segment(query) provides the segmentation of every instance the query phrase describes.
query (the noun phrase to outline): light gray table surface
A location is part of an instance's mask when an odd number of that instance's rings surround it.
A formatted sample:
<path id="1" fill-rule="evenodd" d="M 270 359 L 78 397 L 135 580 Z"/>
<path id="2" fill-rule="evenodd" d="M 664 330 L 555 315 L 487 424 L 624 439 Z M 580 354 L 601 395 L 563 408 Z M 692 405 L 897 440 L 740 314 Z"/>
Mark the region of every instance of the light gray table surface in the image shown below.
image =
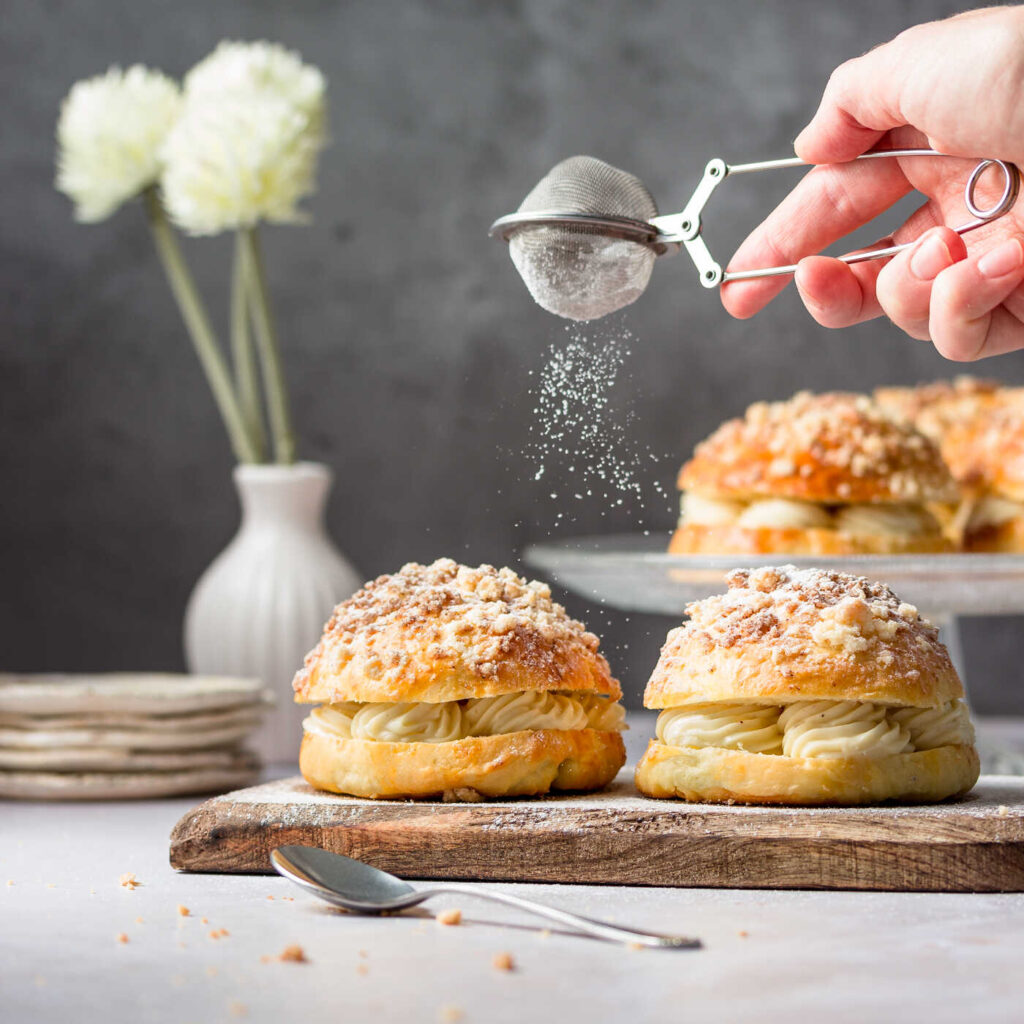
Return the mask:
<path id="1" fill-rule="evenodd" d="M 335 912 L 276 877 L 177 874 L 167 865 L 168 835 L 175 822 L 198 800 L 180 799 L 84 804 L 0 803 L 0 1022 L 62 1022 L 373 1021 L 559 1022 L 712 1020 L 743 1021 L 1008 1021 L 1024 1019 L 1024 894 L 924 894 L 605 887 L 525 884 L 491 886 L 636 926 L 699 935 L 707 946 L 699 952 L 640 951 L 546 930 L 532 918 L 470 898 L 474 884 L 462 884 L 468 895 L 439 897 L 421 909 L 391 918 L 362 918 Z M 465 916 L 459 927 L 439 926 L 432 916 L 445 907 L 459 907 Z M 265 961 L 293 943 L 303 947 L 308 963 Z M 516 966 L 510 974 L 492 967 L 493 956 L 509 952 Z M 122 873 L 133 872 L 140 884 L 134 891 L 118 884 Z M 1024 722 L 1000 728 L 1001 733 L 1024 738 Z M 648 731 L 634 727 L 631 746 Z"/>

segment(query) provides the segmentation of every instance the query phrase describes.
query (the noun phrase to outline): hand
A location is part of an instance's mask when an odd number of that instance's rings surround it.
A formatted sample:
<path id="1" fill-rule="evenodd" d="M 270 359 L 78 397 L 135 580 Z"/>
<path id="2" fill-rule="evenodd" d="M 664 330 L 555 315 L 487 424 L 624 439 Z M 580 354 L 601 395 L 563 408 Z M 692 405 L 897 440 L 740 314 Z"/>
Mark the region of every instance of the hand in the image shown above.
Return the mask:
<path id="1" fill-rule="evenodd" d="M 963 204 L 963 188 L 979 158 L 996 157 L 1024 165 L 1024 7 L 1001 7 L 977 11 L 912 28 L 890 42 L 839 67 L 831 77 L 816 115 L 794 142 L 798 157 L 812 164 L 835 165 L 871 149 L 930 147 L 966 160 L 932 157 L 896 158 L 814 168 L 738 249 L 727 269 L 736 270 L 799 263 L 795 282 L 808 312 L 824 327 L 842 327 L 884 315 L 912 337 L 931 341 L 945 357 L 963 362 L 1024 347 L 1024 198 L 1006 215 L 961 237 L 950 228 L 971 219 Z M 851 265 L 813 254 L 866 223 L 915 188 L 928 200 L 892 234 L 869 249 L 920 239 L 917 245 L 893 258 Z M 762 309 L 786 286 L 785 277 L 724 284 L 721 301 L 733 316 L 746 319 Z M 984 173 L 975 201 L 986 208 L 1001 194 L 1003 176 L 997 167 Z"/>

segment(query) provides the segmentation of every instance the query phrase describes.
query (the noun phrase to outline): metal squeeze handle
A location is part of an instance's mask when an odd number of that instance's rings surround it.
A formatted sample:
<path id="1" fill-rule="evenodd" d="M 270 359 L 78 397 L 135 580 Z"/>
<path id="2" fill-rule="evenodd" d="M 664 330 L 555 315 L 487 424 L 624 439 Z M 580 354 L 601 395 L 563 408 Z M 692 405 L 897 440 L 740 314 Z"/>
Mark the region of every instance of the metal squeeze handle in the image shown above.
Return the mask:
<path id="1" fill-rule="evenodd" d="M 702 180 L 682 212 L 653 218 L 650 223 L 658 229 L 657 242 L 662 243 L 678 243 L 685 248 L 696 266 L 703 286 L 713 288 L 724 282 L 794 274 L 797 268 L 796 264 L 761 269 L 725 272 L 713 258 L 701 235 L 701 213 L 717 186 L 729 176 L 766 170 L 808 166 L 797 157 L 728 166 L 720 157 L 707 163 Z M 968 179 L 964 192 L 965 204 L 975 219 L 953 229 L 961 235 L 1002 216 L 1015 204 L 1020 188 L 1020 172 L 1015 164 L 997 159 L 984 159 L 976 166 Z M 986 209 L 978 207 L 975 202 L 975 190 L 983 172 L 993 164 L 1002 170 L 1004 177 L 1004 188 L 1001 196 L 994 205 Z M 916 244 L 917 240 L 871 251 L 845 255 L 837 258 L 848 264 L 891 256 Z M 898 149 L 864 153 L 855 160 L 910 156 L 950 156 L 931 149 Z"/>

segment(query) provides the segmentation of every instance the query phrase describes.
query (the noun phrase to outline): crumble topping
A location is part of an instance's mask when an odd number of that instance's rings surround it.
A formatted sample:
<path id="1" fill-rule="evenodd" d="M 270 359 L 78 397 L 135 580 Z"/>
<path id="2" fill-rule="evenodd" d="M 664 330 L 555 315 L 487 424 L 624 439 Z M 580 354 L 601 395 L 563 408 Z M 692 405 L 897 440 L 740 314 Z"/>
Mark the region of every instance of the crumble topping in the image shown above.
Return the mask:
<path id="1" fill-rule="evenodd" d="M 886 409 L 912 423 L 922 432 L 937 442 L 955 478 L 969 487 L 981 485 L 1000 491 L 999 483 L 1009 469 L 1009 480 L 1017 482 L 1024 480 L 1024 462 L 1020 462 L 1022 429 L 1022 388 L 1005 386 L 996 381 L 960 376 L 951 381 L 938 381 L 913 388 L 884 388 L 876 391 L 876 398 Z"/>
<path id="2" fill-rule="evenodd" d="M 804 652 L 809 645 L 825 646 L 838 657 L 870 652 L 894 670 L 916 678 L 920 670 L 910 662 L 928 654 L 946 661 L 949 656 L 939 641 L 937 628 L 919 615 L 917 608 L 900 600 L 885 584 L 831 570 L 803 569 L 787 566 L 735 570 L 727 576 L 729 591 L 688 605 L 689 621 L 669 634 L 669 643 L 685 637 L 709 650 L 764 640 L 772 641 L 772 658 L 778 661 Z M 905 668 L 897 662 L 907 660 Z"/>
<path id="3" fill-rule="evenodd" d="M 778 486 L 782 481 L 810 477 L 818 467 L 846 472 L 859 481 L 882 481 L 894 501 L 936 500 L 949 494 L 953 485 L 933 441 L 909 424 L 893 417 L 867 396 L 840 392 L 817 394 L 802 391 L 786 402 L 757 402 L 747 409 L 744 417 L 728 421 L 696 447 L 694 460 L 683 469 L 679 486 L 688 487 L 687 474 L 694 461 L 703 458 L 720 467 L 722 485 L 736 491 L 748 486 L 752 492 Z M 849 481 L 840 481 L 836 487 L 839 500 L 853 493 Z"/>
<path id="4" fill-rule="evenodd" d="M 428 658 L 461 662 L 481 678 L 497 675 L 498 663 L 515 651 L 516 659 L 557 671 L 556 651 L 574 647 L 598 658 L 598 638 L 551 599 L 550 589 L 545 583 L 524 580 L 510 569 L 483 565 L 472 568 L 443 557 L 430 565 L 409 563 L 396 573 L 378 577 L 336 608 L 325 628 L 325 639 L 306 659 L 306 666 L 295 678 L 296 689 L 328 640 L 340 668 L 357 653 L 366 657 L 367 670 L 382 678 L 399 673 L 410 657 L 399 638 L 412 634 L 429 639 Z"/>
<path id="5" fill-rule="evenodd" d="M 1001 390 L 1002 386 L 998 381 L 973 377 L 969 375 L 959 375 L 951 380 L 941 380 L 909 387 L 882 387 L 874 392 L 875 399 L 886 411 L 911 423 L 932 439 L 940 442 L 946 430 L 954 423 L 974 418 Z"/>

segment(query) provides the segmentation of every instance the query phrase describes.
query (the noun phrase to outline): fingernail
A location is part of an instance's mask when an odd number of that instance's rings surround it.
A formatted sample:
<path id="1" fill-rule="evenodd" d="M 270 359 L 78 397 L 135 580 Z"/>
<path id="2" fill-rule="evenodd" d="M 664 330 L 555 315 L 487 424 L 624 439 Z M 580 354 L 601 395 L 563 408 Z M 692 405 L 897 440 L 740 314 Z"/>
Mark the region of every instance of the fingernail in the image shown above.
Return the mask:
<path id="1" fill-rule="evenodd" d="M 1019 240 L 1011 239 L 981 257 L 978 263 L 978 270 L 982 275 L 991 279 L 1002 277 L 1020 268 L 1024 260 L 1024 251 Z"/>
<path id="2" fill-rule="evenodd" d="M 913 254 L 910 263 L 910 269 L 914 276 L 923 281 L 931 281 L 943 270 L 952 263 L 951 254 L 945 242 L 941 237 L 936 235 L 925 239 Z"/>

